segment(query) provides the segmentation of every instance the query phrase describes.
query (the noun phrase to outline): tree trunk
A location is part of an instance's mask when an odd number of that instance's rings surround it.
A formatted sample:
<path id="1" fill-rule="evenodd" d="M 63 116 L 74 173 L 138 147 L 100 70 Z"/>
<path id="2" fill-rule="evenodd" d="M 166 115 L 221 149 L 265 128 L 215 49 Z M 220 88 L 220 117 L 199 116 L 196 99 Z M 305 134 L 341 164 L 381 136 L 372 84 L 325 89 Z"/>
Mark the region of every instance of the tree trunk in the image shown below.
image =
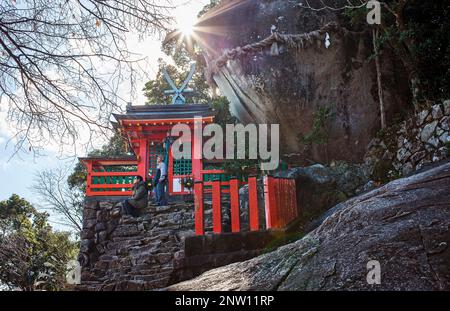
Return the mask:
<path id="1" fill-rule="evenodd" d="M 379 53 L 379 49 L 377 43 L 378 36 L 379 32 L 378 28 L 377 28 L 373 30 L 373 45 L 375 56 L 376 73 L 377 79 L 377 83 L 379 102 L 380 114 L 381 124 L 381 128 L 384 129 L 386 128 L 386 119 L 385 108 L 383 98 L 382 77 L 380 60 Z"/>

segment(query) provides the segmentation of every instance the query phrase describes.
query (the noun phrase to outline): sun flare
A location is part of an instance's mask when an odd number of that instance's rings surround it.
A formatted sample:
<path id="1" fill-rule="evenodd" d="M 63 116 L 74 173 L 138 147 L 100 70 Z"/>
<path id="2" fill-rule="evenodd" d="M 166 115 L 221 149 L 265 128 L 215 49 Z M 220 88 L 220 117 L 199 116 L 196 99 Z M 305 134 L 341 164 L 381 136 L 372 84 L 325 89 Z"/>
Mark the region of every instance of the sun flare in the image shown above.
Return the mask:
<path id="1" fill-rule="evenodd" d="M 186 37 L 190 37 L 194 34 L 195 28 L 195 24 L 197 20 L 193 18 L 181 17 L 177 19 L 177 29 Z"/>

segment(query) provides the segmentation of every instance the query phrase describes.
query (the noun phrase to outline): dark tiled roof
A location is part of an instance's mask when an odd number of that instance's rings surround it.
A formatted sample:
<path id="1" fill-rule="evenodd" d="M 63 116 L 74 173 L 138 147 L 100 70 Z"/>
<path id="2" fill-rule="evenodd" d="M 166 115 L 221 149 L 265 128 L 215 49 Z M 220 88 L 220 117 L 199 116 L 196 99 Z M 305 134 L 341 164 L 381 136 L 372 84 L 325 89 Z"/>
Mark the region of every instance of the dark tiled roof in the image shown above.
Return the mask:
<path id="1" fill-rule="evenodd" d="M 196 116 L 207 117 L 215 116 L 216 112 L 211 109 L 208 105 L 199 104 L 189 105 L 148 105 L 132 106 L 128 106 L 126 114 L 113 114 L 116 120 L 131 120 L 142 119 L 146 120 L 165 119 L 188 118 L 192 118 Z"/>

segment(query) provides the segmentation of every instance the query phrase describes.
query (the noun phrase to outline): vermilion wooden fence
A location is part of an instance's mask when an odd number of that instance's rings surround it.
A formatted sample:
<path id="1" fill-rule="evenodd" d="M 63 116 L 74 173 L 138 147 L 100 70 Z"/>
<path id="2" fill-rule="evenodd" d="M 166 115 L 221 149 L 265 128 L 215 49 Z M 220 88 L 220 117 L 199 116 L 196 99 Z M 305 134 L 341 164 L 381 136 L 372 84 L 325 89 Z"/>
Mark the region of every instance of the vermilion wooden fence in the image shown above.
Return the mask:
<path id="1" fill-rule="evenodd" d="M 217 181 L 207 182 L 203 182 L 199 181 L 194 184 L 195 208 L 195 231 L 197 235 L 202 235 L 205 233 L 204 222 L 204 201 L 205 193 L 211 192 L 212 204 L 212 215 L 213 233 L 218 234 L 223 233 L 222 222 L 222 194 L 229 193 L 231 216 L 231 232 L 242 232 L 240 216 L 241 212 L 239 202 L 239 190 L 240 182 L 236 179 L 232 179 L 228 182 Z M 283 178 L 266 177 L 264 180 L 265 198 L 266 229 L 280 229 L 285 227 L 298 216 L 295 180 Z M 257 178 L 254 176 L 248 178 L 249 225 L 250 231 L 261 230 L 260 217 L 258 207 L 258 201 Z M 205 191 L 205 186 L 212 186 L 210 191 Z"/>
<path id="2" fill-rule="evenodd" d="M 94 160 L 84 160 L 87 169 L 86 192 L 86 196 L 130 196 L 132 193 L 131 189 L 133 185 L 133 179 L 139 173 L 134 169 L 137 165 L 137 161 L 133 160 L 123 160 L 117 159 L 101 160 L 98 159 Z"/>
<path id="3" fill-rule="evenodd" d="M 197 235 L 202 235 L 205 233 L 204 224 L 204 195 L 209 191 L 205 191 L 205 186 L 211 186 L 212 208 L 212 213 L 213 233 L 219 234 L 223 232 L 222 213 L 222 194 L 229 194 L 231 215 L 231 232 L 241 232 L 241 227 L 239 197 L 239 186 L 244 184 L 237 179 L 231 178 L 228 182 L 224 181 L 196 182 L 194 185 L 195 209 L 195 230 Z M 248 177 L 249 197 L 249 208 L 250 230 L 255 231 L 260 229 L 258 210 L 257 191 L 257 185 L 256 176 Z"/>
<path id="4" fill-rule="evenodd" d="M 264 188 L 266 220 L 266 228 L 271 229 L 280 229 L 285 227 L 298 216 L 297 200 L 296 195 L 296 185 L 294 179 L 272 177 L 267 175 L 264 179 Z"/>

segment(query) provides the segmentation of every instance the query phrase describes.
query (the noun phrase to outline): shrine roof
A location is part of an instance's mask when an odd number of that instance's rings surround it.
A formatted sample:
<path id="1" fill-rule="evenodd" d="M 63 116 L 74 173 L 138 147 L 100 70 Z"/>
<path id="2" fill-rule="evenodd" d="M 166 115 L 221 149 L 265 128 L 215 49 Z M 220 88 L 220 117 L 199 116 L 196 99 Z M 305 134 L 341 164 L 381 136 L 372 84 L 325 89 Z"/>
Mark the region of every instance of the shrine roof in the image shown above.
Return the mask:
<path id="1" fill-rule="evenodd" d="M 113 114 L 117 121 L 126 120 L 160 120 L 175 119 L 194 118 L 195 116 L 208 117 L 214 117 L 216 113 L 209 105 L 205 104 L 176 105 L 171 104 L 169 105 L 150 105 L 128 106 L 125 114 Z"/>

